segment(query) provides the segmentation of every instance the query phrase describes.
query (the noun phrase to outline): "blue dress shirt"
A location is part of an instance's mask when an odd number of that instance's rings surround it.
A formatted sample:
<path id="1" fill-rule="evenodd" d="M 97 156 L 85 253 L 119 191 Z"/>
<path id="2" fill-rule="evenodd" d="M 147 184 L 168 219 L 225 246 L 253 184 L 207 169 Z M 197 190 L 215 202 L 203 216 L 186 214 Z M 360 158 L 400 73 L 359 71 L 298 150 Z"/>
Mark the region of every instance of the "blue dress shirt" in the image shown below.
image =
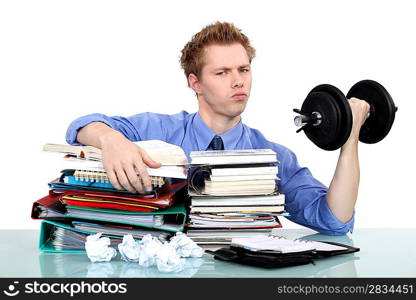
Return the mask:
<path id="1" fill-rule="evenodd" d="M 354 221 L 354 215 L 348 223 L 343 223 L 335 217 L 328 206 L 326 199 L 327 187 L 313 177 L 307 168 L 299 166 L 296 156 L 291 150 L 279 144 L 268 141 L 261 132 L 245 125 L 241 121 L 233 128 L 221 135 L 225 150 L 240 149 L 272 149 L 277 153 L 277 157 L 280 162 L 278 166 L 278 175 L 280 179 L 278 183 L 280 192 L 285 194 L 286 210 L 291 214 L 287 218 L 292 221 L 328 235 L 340 235 L 352 232 Z M 148 112 L 126 117 L 117 116 L 111 117 L 101 114 L 92 114 L 78 118 L 71 123 L 66 134 L 66 139 L 69 144 L 80 145 L 76 139 L 79 129 L 94 121 L 102 122 L 124 134 L 129 140 L 134 141 L 158 139 L 182 147 L 188 158 L 191 151 L 202 150 L 207 150 L 215 134 L 204 122 L 198 113 L 189 114 L 185 110 L 173 115 L 152 113 Z"/>

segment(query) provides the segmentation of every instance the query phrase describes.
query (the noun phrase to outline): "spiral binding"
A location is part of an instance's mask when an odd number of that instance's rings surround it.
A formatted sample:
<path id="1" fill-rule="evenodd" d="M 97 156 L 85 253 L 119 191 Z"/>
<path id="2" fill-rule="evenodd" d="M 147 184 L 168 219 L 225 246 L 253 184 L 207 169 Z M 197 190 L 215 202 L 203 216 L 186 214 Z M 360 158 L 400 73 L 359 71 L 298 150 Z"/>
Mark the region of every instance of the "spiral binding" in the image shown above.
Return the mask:
<path id="1" fill-rule="evenodd" d="M 75 180 L 80 181 L 89 182 L 110 183 L 110 182 L 106 173 L 101 171 L 76 170 L 73 175 L 75 179 Z M 166 180 L 162 177 L 152 176 L 150 176 L 151 183 L 153 186 L 160 187 L 164 185 Z"/>

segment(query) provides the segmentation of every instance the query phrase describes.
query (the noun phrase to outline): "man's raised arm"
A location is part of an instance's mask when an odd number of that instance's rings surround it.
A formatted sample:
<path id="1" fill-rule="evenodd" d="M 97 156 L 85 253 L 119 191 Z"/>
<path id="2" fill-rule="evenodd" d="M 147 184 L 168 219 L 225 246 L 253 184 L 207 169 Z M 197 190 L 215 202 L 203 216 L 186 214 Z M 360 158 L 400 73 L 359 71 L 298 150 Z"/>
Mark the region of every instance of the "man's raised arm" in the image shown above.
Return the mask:
<path id="1" fill-rule="evenodd" d="M 358 190 L 360 178 L 359 162 L 358 157 L 358 143 L 360 130 L 366 119 L 369 111 L 369 105 L 367 102 L 354 98 L 349 100 L 351 106 L 353 117 L 353 125 L 350 137 L 346 143 L 342 146 L 335 173 L 331 182 L 327 195 L 327 202 L 333 214 L 341 221 L 345 223 L 349 221 L 353 215 L 354 209 L 358 194 Z"/>

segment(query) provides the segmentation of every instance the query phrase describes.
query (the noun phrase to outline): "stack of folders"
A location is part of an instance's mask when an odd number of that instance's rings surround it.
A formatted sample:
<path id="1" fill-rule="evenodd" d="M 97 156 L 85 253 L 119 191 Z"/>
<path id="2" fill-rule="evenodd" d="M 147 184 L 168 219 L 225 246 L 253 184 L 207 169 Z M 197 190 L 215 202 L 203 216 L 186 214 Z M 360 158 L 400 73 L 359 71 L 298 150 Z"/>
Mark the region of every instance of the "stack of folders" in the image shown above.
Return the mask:
<path id="1" fill-rule="evenodd" d="M 188 180 L 188 191 L 191 201 L 189 220 L 187 224 L 187 233 L 189 237 L 202 246 L 213 247 L 230 243 L 232 238 L 245 237 L 256 235 L 268 235 L 273 228 L 281 227 L 278 216 L 287 215 L 284 209 L 285 196 L 279 193 L 277 184 L 278 162 L 275 152 L 270 149 L 252 149 L 248 150 L 230 150 L 196 151 L 190 154 L 191 162 Z"/>
<path id="2" fill-rule="evenodd" d="M 168 239 L 177 231 L 183 231 L 187 215 L 184 203 L 180 200 L 186 193 L 186 177 L 185 166 L 187 162 L 185 154 L 181 148 L 161 141 L 136 142 L 140 147 L 144 148 L 151 158 L 162 163 L 162 167 L 157 169 L 148 169 L 152 184 L 152 190 L 141 194 L 115 189 L 109 181 L 101 161 L 101 153 L 99 149 L 92 147 L 46 144 L 43 151 L 59 153 L 59 161 L 55 163 L 61 171 L 60 177 L 50 182 L 48 195 L 34 202 L 32 212 L 32 219 L 42 219 L 39 247 L 41 251 L 56 252 L 85 252 L 84 244 L 88 235 L 98 233 L 102 233 L 110 238 L 112 244 L 119 244 L 124 234 L 130 234 L 139 241 L 146 233 L 157 237 L 162 241 Z"/>

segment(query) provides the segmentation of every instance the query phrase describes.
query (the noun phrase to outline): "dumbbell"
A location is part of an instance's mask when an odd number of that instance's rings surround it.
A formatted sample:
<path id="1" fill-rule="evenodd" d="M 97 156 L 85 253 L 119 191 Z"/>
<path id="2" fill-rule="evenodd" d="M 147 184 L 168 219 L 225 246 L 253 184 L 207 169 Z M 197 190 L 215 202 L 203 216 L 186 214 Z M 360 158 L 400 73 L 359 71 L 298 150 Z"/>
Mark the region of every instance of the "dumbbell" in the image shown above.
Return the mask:
<path id="1" fill-rule="evenodd" d="M 303 103 L 301 109 L 293 109 L 294 112 L 298 113 L 294 120 L 296 126 L 300 127 L 296 132 L 304 131 L 307 137 L 316 145 L 322 149 L 327 150 L 335 150 L 343 146 L 350 136 L 353 121 L 351 108 L 347 99 L 354 97 L 367 102 L 370 106 L 370 110 L 366 120 L 361 128 L 359 138 L 361 142 L 372 144 L 381 141 L 389 132 L 393 124 L 397 108 L 394 103 L 392 98 L 385 88 L 378 82 L 371 80 L 362 80 L 352 86 L 346 96 L 337 88 L 333 85 L 325 84 L 318 85 L 310 91 Z"/>

